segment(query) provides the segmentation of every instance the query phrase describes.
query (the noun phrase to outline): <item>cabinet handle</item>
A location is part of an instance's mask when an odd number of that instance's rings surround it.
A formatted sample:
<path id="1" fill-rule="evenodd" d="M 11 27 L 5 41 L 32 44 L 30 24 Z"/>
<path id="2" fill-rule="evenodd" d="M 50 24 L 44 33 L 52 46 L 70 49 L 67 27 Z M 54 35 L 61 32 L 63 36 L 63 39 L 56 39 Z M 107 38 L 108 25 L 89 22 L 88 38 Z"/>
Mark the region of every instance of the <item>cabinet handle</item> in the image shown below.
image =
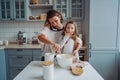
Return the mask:
<path id="1" fill-rule="evenodd" d="M 89 43 L 89 56 L 91 59 L 91 51 L 92 47 L 91 43 Z"/>
<path id="2" fill-rule="evenodd" d="M 73 19 L 71 17 L 68 19 Z"/>
<path id="3" fill-rule="evenodd" d="M 89 49 L 92 49 L 92 46 L 90 42 L 89 45 Z"/>
<path id="4" fill-rule="evenodd" d="M 10 18 L 10 20 L 14 21 L 16 19 L 14 18 Z"/>
<path id="5" fill-rule="evenodd" d="M 17 49 L 17 51 L 23 51 L 23 49 Z"/>
<path id="6" fill-rule="evenodd" d="M 91 58 L 91 50 L 89 53 L 89 57 Z"/>
<path id="7" fill-rule="evenodd" d="M 18 60 L 19 59 L 23 58 L 23 56 L 17 56 Z"/>
<path id="8" fill-rule="evenodd" d="M 24 69 L 17 69 L 18 71 L 22 71 Z"/>

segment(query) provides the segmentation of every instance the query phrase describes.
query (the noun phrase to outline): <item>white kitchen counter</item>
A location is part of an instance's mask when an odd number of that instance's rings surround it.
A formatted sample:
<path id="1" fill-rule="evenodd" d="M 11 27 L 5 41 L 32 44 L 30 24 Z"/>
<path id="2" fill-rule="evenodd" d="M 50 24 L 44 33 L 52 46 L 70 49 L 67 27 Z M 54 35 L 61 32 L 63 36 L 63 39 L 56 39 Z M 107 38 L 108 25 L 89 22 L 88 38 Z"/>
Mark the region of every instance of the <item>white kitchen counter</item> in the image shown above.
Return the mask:
<path id="1" fill-rule="evenodd" d="M 82 75 L 78 76 L 73 75 L 70 70 L 63 69 L 58 66 L 55 66 L 54 69 L 54 77 L 55 75 L 54 80 L 104 80 L 88 62 L 85 62 L 85 64 L 87 64 L 83 69 L 84 71 Z M 41 61 L 33 61 L 25 67 L 24 70 L 19 73 L 13 80 L 43 80 L 43 76 L 42 69 Z"/>

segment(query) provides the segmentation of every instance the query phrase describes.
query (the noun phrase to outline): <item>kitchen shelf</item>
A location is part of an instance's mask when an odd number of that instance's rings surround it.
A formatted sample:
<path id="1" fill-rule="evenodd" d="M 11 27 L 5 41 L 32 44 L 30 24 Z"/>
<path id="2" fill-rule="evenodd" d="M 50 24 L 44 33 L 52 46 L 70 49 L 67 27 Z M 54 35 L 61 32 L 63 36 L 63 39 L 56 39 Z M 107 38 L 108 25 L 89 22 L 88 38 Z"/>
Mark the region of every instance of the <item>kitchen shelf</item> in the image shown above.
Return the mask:
<path id="1" fill-rule="evenodd" d="M 35 9 L 33 8 L 37 9 L 38 7 L 38 9 L 42 8 L 40 9 L 45 8 L 53 8 L 53 5 L 51 4 L 33 4 L 29 5 L 29 7 Z"/>

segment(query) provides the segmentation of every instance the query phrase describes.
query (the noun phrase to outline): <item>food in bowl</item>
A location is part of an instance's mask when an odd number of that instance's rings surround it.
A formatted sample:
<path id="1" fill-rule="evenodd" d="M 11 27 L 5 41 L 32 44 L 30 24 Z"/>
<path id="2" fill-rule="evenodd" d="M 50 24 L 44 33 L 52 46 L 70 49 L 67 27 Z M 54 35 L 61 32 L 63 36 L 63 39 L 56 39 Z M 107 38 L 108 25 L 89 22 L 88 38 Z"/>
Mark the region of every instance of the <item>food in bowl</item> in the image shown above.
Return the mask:
<path id="1" fill-rule="evenodd" d="M 73 74 L 78 76 L 82 74 L 83 73 L 83 69 L 82 68 L 74 67 L 76 68 L 72 68 L 72 72 Z"/>
<path id="2" fill-rule="evenodd" d="M 59 66 L 65 69 L 70 69 L 71 64 L 72 66 L 73 60 L 73 56 L 70 54 L 59 54 L 55 57 L 57 57 L 57 61 Z"/>
<path id="3" fill-rule="evenodd" d="M 51 61 L 46 61 L 42 62 L 42 65 L 47 66 L 49 66 L 53 64 L 53 62 Z"/>

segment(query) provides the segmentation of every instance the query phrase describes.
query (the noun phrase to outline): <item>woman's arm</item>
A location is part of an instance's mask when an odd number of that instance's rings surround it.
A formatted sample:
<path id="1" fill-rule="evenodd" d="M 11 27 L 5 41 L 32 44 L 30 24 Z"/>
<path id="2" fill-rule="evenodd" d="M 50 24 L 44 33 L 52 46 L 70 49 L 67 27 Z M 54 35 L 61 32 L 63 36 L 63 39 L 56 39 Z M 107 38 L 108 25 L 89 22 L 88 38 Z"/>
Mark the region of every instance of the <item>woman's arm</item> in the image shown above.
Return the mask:
<path id="1" fill-rule="evenodd" d="M 42 42 L 46 44 L 50 45 L 54 47 L 55 51 L 60 51 L 60 45 L 56 44 L 58 43 L 53 42 L 47 38 L 44 34 L 40 34 L 39 36 L 38 34 L 38 39 Z"/>
<path id="2" fill-rule="evenodd" d="M 38 34 L 38 39 L 42 42 L 46 44 L 53 45 L 54 45 L 54 42 L 50 41 L 44 34 L 40 34 L 39 36 Z"/>

